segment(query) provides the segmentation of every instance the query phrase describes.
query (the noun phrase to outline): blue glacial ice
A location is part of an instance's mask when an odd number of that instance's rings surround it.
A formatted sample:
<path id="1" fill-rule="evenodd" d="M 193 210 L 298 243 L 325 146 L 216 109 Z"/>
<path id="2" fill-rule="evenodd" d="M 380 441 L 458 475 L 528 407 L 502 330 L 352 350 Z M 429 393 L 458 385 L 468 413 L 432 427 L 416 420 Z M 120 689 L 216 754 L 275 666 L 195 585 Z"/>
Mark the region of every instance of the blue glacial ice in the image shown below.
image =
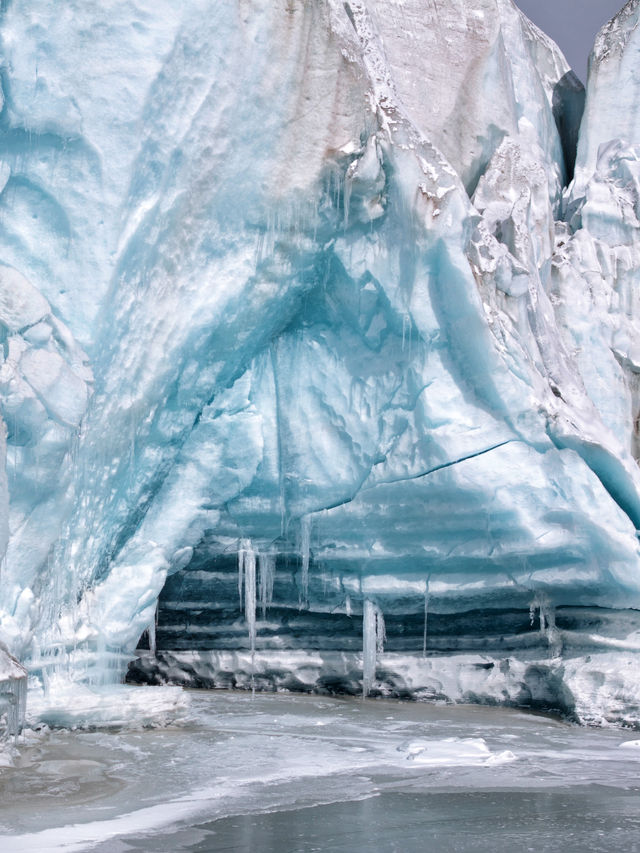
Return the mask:
<path id="1" fill-rule="evenodd" d="M 5 552 L 0 593 L 0 642 L 30 669 L 36 705 L 54 684 L 85 689 L 121 679 L 144 631 L 160 649 L 137 668 L 189 683 L 217 683 L 221 673 L 240 685 L 249 669 L 253 685 L 375 690 L 376 662 L 390 671 L 386 691 L 463 700 L 530 701 L 558 705 L 586 720 L 626 719 L 640 696 L 640 681 L 614 674 L 640 649 L 640 470 L 640 356 L 636 280 L 640 266 L 640 137 L 637 0 L 630 1 L 596 39 L 586 94 L 554 44 L 507 0 L 373 0 L 169 2 L 69 0 L 62 13 L 51 0 L 11 0 L 1 17 L 3 111 L 0 116 L 0 413 L 6 426 L 6 470 L 0 479 L 0 544 Z M 468 674 L 495 666 L 490 687 Z"/>

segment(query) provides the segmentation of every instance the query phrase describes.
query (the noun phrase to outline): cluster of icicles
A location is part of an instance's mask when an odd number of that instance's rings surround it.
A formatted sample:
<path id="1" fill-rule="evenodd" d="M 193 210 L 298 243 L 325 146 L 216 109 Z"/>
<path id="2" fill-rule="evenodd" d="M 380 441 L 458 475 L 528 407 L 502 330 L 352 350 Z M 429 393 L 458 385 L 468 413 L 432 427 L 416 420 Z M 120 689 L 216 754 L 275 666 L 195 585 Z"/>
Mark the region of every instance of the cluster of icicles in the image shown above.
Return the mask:
<path id="1" fill-rule="evenodd" d="M 240 539 L 238 551 L 238 591 L 240 603 L 240 609 L 244 611 L 248 632 L 252 670 L 255 664 L 256 632 L 256 612 L 259 604 L 264 619 L 267 609 L 272 601 L 276 562 L 276 553 L 256 552 L 249 539 Z M 363 665 L 362 690 L 365 697 L 371 692 L 375 679 L 378 656 L 383 652 L 385 637 L 385 628 L 383 612 L 375 602 L 365 598 L 363 605 Z M 304 518 L 301 527 L 301 582 L 302 589 L 300 607 L 308 599 L 310 545 L 310 526 Z M 427 606 L 425 597 L 425 643 Z M 350 603 L 347 599 L 347 610 L 350 611 Z"/>
<path id="2" fill-rule="evenodd" d="M 264 619 L 268 608 L 272 604 L 276 562 L 276 554 L 272 552 L 259 552 L 254 549 L 250 539 L 240 539 L 238 551 L 238 588 L 241 611 L 244 611 L 248 632 L 252 671 L 255 664 L 257 610 L 259 605 Z M 379 605 L 366 597 L 363 602 L 362 633 L 362 691 L 364 698 L 370 694 L 374 686 L 379 655 L 383 653 L 386 638 L 384 615 Z M 533 627 L 536 611 L 539 615 L 539 630 L 556 654 L 560 653 L 561 639 L 555 625 L 555 610 L 546 597 L 538 595 L 530 604 L 530 619 Z M 309 566 L 310 560 L 310 526 L 307 518 L 303 518 L 300 532 L 301 588 L 300 607 L 308 601 Z M 430 576 L 425 580 L 424 607 L 423 658 L 427 656 L 427 636 L 430 594 L 429 590 Z M 351 601 L 347 595 L 345 607 L 347 615 L 351 616 Z"/>

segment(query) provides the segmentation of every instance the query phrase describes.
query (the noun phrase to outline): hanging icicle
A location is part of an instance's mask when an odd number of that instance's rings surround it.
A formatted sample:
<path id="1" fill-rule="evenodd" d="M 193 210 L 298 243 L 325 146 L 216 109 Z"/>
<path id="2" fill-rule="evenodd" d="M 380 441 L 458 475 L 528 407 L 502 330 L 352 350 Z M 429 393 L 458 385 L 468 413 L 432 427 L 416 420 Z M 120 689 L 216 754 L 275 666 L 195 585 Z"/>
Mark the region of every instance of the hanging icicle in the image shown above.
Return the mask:
<path id="1" fill-rule="evenodd" d="M 302 593 L 300 605 L 308 600 L 309 573 L 310 551 L 311 525 L 311 517 L 305 514 L 300 520 L 300 543 L 301 565 L 301 579 Z"/>
<path id="2" fill-rule="evenodd" d="M 148 628 L 148 637 L 150 654 L 155 657 L 157 652 L 157 635 L 158 613 L 158 605 L 156 602 L 156 605 L 153 618 Z"/>
<path id="3" fill-rule="evenodd" d="M 533 600 L 530 605 L 529 613 L 531 626 L 534 626 L 536 610 L 538 611 L 539 617 L 539 632 L 542 636 L 546 636 L 548 625 L 548 616 L 550 609 L 548 600 L 543 595 L 538 595 Z"/>
<path id="4" fill-rule="evenodd" d="M 238 554 L 238 591 L 240 612 L 243 612 L 244 602 L 244 597 L 243 593 L 244 589 L 244 580 L 246 556 L 248 549 L 251 547 L 249 539 L 242 539 L 239 541 Z"/>
<path id="5" fill-rule="evenodd" d="M 255 667 L 256 623 L 257 598 L 256 591 L 256 562 L 257 556 L 250 539 L 242 539 L 239 544 L 238 557 L 238 587 L 241 612 L 243 608 L 248 631 L 248 635 L 251 658 L 251 685 L 252 693 L 255 693 L 255 683 L 254 679 Z"/>
<path id="6" fill-rule="evenodd" d="M 260 604 L 262 612 L 262 619 L 266 618 L 266 611 L 271 604 L 273 599 L 273 590 L 275 578 L 276 557 L 276 553 L 259 553 L 259 562 L 260 578 L 259 582 Z"/>
<path id="7" fill-rule="evenodd" d="M 529 612 L 531 626 L 534 627 L 536 609 L 539 613 L 539 633 L 546 641 L 549 648 L 549 652 L 552 657 L 561 654 L 563 643 L 562 632 L 557 629 L 556 624 L 556 620 L 555 607 L 546 596 L 541 594 L 536 596 L 531 603 Z"/>
<path id="8" fill-rule="evenodd" d="M 385 638 L 385 627 L 383 614 L 380 608 L 373 602 L 367 599 L 364 603 L 363 610 L 363 697 L 367 696 L 371 691 L 375 678 L 377 658 L 383 651 Z"/>
<path id="9" fill-rule="evenodd" d="M 252 657 L 255 652 L 256 630 L 256 555 L 249 542 L 245 551 L 244 564 L 244 603 L 245 617 L 248 627 L 249 641 Z"/>

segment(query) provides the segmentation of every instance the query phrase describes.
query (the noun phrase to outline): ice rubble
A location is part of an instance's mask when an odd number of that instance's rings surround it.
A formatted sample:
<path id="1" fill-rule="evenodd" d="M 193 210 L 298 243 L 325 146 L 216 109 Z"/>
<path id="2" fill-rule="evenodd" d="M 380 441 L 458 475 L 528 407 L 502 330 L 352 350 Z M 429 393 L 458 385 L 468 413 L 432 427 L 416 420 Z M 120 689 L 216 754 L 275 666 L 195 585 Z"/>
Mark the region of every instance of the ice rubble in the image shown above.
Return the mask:
<path id="1" fill-rule="evenodd" d="M 634 0 L 597 37 L 579 140 L 584 93 L 555 45 L 507 0 L 321 0 L 223 0 L 217 4 L 69 0 L 62 14 L 51 0 L 15 0 L 3 7 L 0 29 L 4 57 L 0 213 L 0 308 L 4 360 L 0 370 L 0 413 L 7 427 L 7 487 L 0 483 L 8 539 L 0 592 L 0 638 L 31 670 L 40 687 L 72 681 L 95 687 L 120 678 L 144 630 L 154 631 L 159 594 L 158 648 L 175 650 L 278 649 L 357 651 L 365 693 L 374 685 L 384 623 L 390 651 L 415 651 L 417 667 L 484 638 L 473 626 L 494 619 L 483 640 L 490 653 L 542 643 L 544 659 L 568 653 L 574 631 L 587 636 L 588 611 L 640 607 L 640 475 L 637 468 L 640 397 L 635 288 L 640 205 L 635 131 L 637 4 Z M 526 629 L 529 607 L 535 602 L 552 620 L 556 609 L 570 628 Z M 623 644 L 636 627 L 613 617 L 612 639 Z"/>

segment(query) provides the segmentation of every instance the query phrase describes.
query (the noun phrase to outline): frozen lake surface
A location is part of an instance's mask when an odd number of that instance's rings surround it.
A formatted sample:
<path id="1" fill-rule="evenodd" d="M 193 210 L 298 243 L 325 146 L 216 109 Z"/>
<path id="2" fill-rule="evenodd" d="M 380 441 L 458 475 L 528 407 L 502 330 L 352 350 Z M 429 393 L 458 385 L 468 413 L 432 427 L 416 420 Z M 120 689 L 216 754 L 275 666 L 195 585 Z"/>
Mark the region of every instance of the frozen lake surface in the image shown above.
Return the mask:
<path id="1" fill-rule="evenodd" d="M 553 719 L 503 709 L 273 694 L 218 692 L 192 692 L 191 717 L 183 727 L 134 731 L 50 731 L 31 736 L 15 767 L 0 770 L 0 849 L 3 853 L 94 850 L 103 853 L 198 851 L 440 851 L 583 851 L 640 850 L 640 741 L 637 734 L 618 730 L 587 730 Z"/>

